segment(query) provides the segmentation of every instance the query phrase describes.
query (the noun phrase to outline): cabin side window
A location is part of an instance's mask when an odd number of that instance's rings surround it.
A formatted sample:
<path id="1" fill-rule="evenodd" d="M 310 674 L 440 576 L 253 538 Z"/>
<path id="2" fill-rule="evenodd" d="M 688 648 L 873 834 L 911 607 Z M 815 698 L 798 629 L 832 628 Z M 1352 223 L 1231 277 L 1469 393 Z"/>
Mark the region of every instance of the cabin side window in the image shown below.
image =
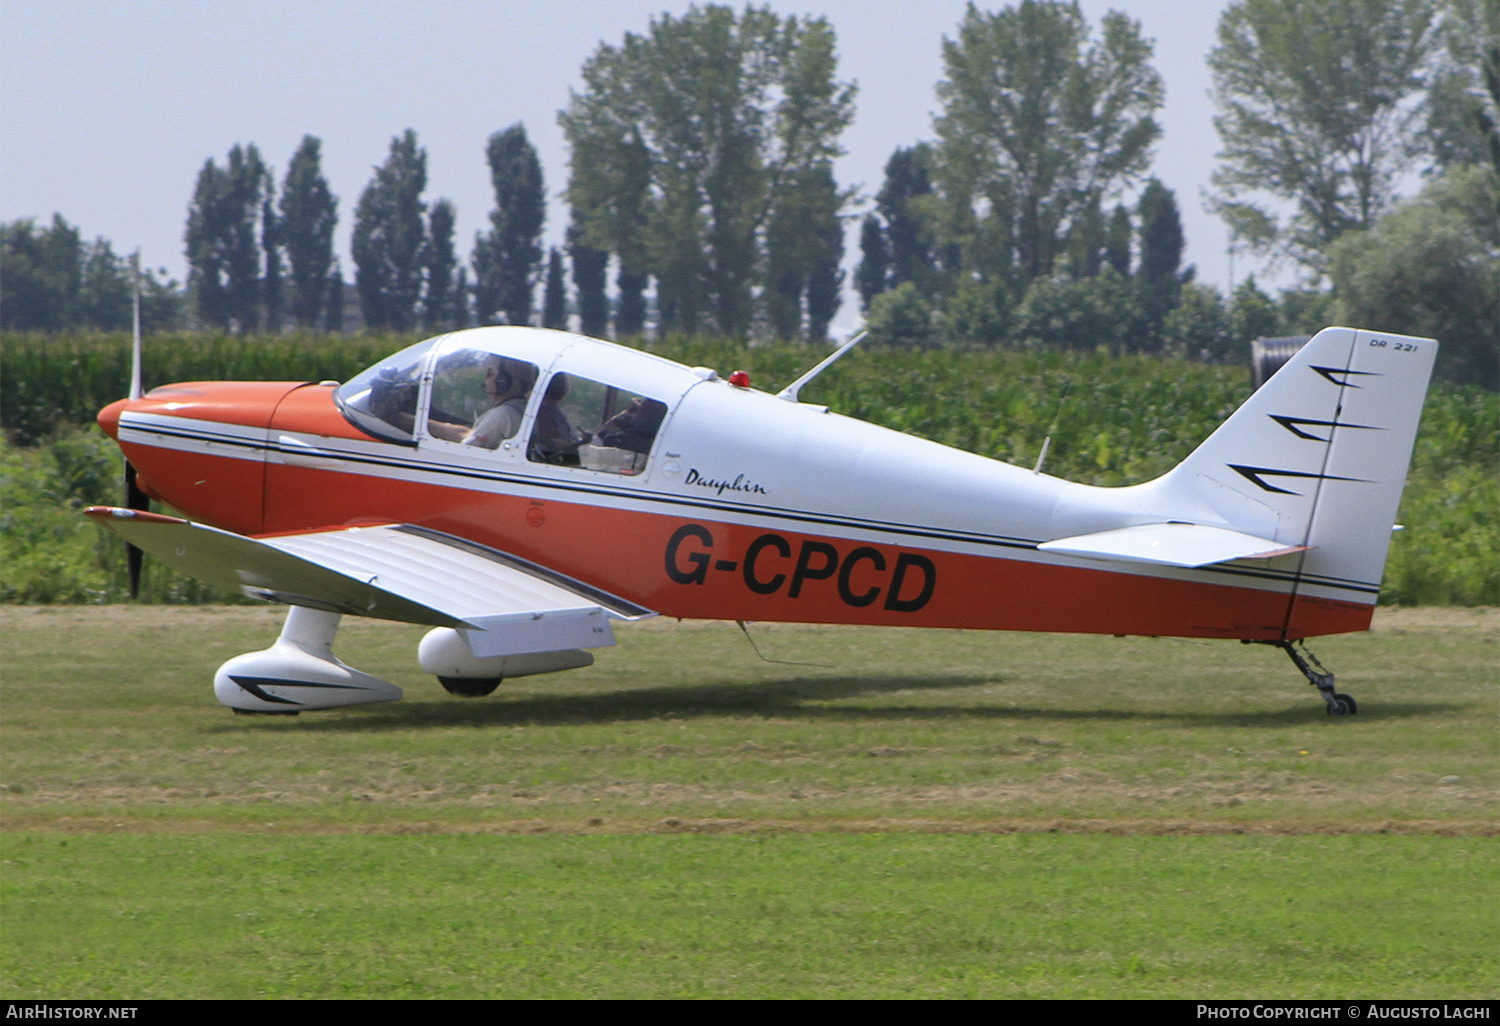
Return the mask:
<path id="1" fill-rule="evenodd" d="M 526 407 L 540 372 L 535 364 L 480 350 L 459 349 L 442 356 L 434 367 L 431 396 L 426 423 L 427 434 L 432 438 L 493 449 L 518 434 Z"/>
<path id="2" fill-rule="evenodd" d="M 537 412 L 527 454 L 531 461 L 625 475 L 642 474 L 654 440 L 668 410 L 664 402 L 572 374 L 556 373 L 548 381 Z"/>

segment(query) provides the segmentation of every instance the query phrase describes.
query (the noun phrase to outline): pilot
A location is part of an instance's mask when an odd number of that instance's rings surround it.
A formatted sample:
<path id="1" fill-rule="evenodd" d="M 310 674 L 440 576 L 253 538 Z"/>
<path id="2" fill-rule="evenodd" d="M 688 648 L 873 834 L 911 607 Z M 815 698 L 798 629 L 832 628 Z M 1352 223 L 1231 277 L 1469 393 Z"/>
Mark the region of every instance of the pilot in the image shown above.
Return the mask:
<path id="1" fill-rule="evenodd" d="M 472 427 L 435 420 L 429 421 L 429 432 L 435 437 L 491 449 L 497 448 L 501 441 L 514 436 L 519 429 L 527 400 L 536 379 L 536 370 L 531 364 L 516 362 L 507 367 L 502 357 L 494 356 L 486 361 L 484 389 L 492 404 L 491 408 L 482 413 Z"/>
<path id="2" fill-rule="evenodd" d="M 579 465 L 578 447 L 593 439 L 588 431 L 576 432 L 559 403 L 569 392 L 570 382 L 567 374 L 557 373 L 550 380 L 539 406 L 532 437 L 530 458 L 535 461 L 574 466 Z"/>

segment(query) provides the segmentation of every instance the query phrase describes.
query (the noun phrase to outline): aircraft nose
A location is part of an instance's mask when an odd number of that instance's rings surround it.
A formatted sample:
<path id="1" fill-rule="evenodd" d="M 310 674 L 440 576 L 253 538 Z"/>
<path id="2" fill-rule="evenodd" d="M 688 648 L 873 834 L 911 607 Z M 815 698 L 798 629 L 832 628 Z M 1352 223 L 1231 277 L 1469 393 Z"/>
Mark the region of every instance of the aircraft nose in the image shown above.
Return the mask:
<path id="1" fill-rule="evenodd" d="M 119 421 L 122 413 L 129 401 L 125 398 L 114 402 L 103 408 L 97 415 L 97 422 L 107 435 L 118 441 L 118 435 Z"/>

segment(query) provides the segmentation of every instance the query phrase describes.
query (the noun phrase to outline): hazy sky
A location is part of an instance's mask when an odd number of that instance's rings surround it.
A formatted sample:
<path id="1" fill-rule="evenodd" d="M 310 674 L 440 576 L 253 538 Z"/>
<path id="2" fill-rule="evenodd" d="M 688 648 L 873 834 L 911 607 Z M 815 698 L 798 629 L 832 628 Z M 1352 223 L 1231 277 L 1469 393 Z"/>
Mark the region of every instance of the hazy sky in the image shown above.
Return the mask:
<path id="1" fill-rule="evenodd" d="M 348 242 L 354 207 L 394 136 L 411 127 L 428 153 L 428 201 L 447 196 L 458 207 L 457 244 L 465 260 L 494 203 L 483 149 L 490 134 L 521 121 L 539 153 L 551 201 L 546 231 L 550 243 L 560 242 L 568 213 L 557 197 L 566 183 L 568 153 L 557 120 L 586 60 L 602 42 L 618 44 L 626 31 L 645 32 L 653 15 L 687 10 L 680 0 L 414 0 L 371 3 L 351 0 L 156 0 L 0 0 L 0 221 L 61 213 L 88 236 L 103 235 L 123 254 L 140 247 L 145 262 L 184 278 L 183 229 L 196 175 L 209 157 L 221 164 L 234 143 L 255 143 L 279 180 L 304 133 L 322 138 L 323 170 L 340 202 L 337 244 L 346 278 L 353 278 Z M 777 13 L 826 16 L 837 32 L 840 79 L 858 82 L 856 118 L 842 138 L 847 152 L 835 168 L 840 184 L 859 186 L 867 211 L 893 148 L 933 138 L 934 86 L 942 76 L 941 40 L 955 35 L 966 6 L 963 0 L 770 0 Z M 1229 280 L 1224 226 L 1202 209 L 1217 150 L 1205 60 L 1223 3 L 1217 0 L 1083 0 L 1091 27 L 1111 8 L 1125 10 L 1155 42 L 1155 64 L 1167 85 L 1153 172 L 1175 191 L 1184 218 L 1187 254 L 1203 281 L 1224 287 Z M 847 297 L 834 329 L 848 332 L 858 320 L 857 301 Z M 845 265 L 858 261 L 857 230 L 851 227 Z M 1233 272 L 1238 280 L 1254 268 L 1241 256 Z"/>

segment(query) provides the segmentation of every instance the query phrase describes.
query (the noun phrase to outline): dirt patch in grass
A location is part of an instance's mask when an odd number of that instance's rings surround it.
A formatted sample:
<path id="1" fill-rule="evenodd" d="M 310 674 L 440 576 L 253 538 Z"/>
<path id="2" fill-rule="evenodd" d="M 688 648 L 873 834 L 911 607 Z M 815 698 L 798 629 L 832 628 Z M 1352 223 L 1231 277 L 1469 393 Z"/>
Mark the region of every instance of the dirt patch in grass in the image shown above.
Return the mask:
<path id="1" fill-rule="evenodd" d="M 259 821 L 226 822 L 215 819 L 148 819 L 131 816 L 31 816 L 11 813 L 0 824 L 4 830 L 67 834 L 123 833 L 161 835 L 230 834 L 364 835 L 455 834 L 511 835 L 548 833 L 569 835 L 675 833 L 715 834 L 826 833 L 984 834 L 1051 833 L 1133 836 L 1189 836 L 1272 835 L 1287 836 L 1387 834 L 1413 836 L 1500 837 L 1500 824 L 1489 820 L 1349 822 L 1312 820 L 1304 822 L 1260 821 L 1229 823 L 1195 820 L 1141 820 L 1098 818 L 905 819 L 890 817 L 863 819 L 833 818 L 780 819 L 663 817 L 655 818 L 588 817 L 574 820 L 536 819 L 489 819 L 478 822 L 452 822 L 441 820 L 409 820 L 397 823 L 348 823 L 281 815 Z"/>

